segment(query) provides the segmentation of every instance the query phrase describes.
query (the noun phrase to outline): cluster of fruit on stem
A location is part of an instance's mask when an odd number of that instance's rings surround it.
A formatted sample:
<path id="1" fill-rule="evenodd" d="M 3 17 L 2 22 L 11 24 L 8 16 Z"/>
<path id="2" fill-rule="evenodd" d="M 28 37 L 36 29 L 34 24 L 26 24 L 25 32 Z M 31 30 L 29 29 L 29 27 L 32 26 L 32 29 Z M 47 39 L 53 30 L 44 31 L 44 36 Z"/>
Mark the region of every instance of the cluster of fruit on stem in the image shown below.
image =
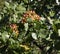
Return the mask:
<path id="1" fill-rule="evenodd" d="M 13 32 L 17 35 L 19 34 L 18 27 L 16 24 L 11 24 L 10 27 Z"/>
<path id="2" fill-rule="evenodd" d="M 33 10 L 29 11 L 26 11 L 28 12 L 24 13 L 22 20 L 22 24 L 23 23 L 27 22 L 28 17 L 29 18 L 33 21 L 38 20 L 39 21 L 40 20 L 40 16 L 35 13 L 35 11 L 31 11 Z"/>

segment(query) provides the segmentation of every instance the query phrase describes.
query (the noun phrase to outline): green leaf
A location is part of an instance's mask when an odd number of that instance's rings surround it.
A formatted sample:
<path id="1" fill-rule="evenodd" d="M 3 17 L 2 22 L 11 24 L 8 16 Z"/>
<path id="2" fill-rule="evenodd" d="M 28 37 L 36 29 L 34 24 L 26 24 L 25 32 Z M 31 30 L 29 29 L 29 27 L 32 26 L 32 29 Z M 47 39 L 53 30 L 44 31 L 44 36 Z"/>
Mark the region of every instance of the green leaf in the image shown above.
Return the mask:
<path id="1" fill-rule="evenodd" d="M 58 29 L 58 34 L 60 37 L 60 29 Z"/>
<path id="2" fill-rule="evenodd" d="M 28 29 L 28 23 L 26 23 L 24 24 L 25 28 L 25 31 L 29 30 Z"/>
<path id="3" fill-rule="evenodd" d="M 34 24 L 34 29 L 39 30 L 41 25 L 39 24 L 41 23 L 36 21 Z"/>
<path id="4" fill-rule="evenodd" d="M 36 33 L 32 33 L 32 38 L 36 40 L 37 40 L 37 34 Z"/>
<path id="5" fill-rule="evenodd" d="M 15 40 L 11 38 L 9 40 L 12 46 L 13 43 L 15 43 Z"/>
<path id="6" fill-rule="evenodd" d="M 57 19 L 53 22 L 56 24 L 60 23 L 60 20 L 58 19 Z"/>
<path id="7" fill-rule="evenodd" d="M 49 14 L 52 18 L 55 14 L 55 12 L 54 11 L 50 11 Z"/>
<path id="8" fill-rule="evenodd" d="M 49 32 L 45 29 L 40 29 L 38 36 L 38 37 L 45 38 L 46 38 L 46 37 L 48 33 Z"/>
<path id="9" fill-rule="evenodd" d="M 4 31 L 2 34 L 2 38 L 5 43 L 7 41 L 5 40 L 9 38 L 8 32 Z"/>
<path id="10" fill-rule="evenodd" d="M 23 5 L 18 5 L 16 9 L 22 14 L 22 13 L 26 11 L 25 7 L 21 6 Z"/>
<path id="11" fill-rule="evenodd" d="M 29 23 L 33 21 L 32 20 L 31 18 L 27 18 L 27 22 Z"/>
<path id="12" fill-rule="evenodd" d="M 5 6 L 8 8 L 10 8 L 10 4 L 9 3 L 5 1 Z"/>
<path id="13" fill-rule="evenodd" d="M 54 30 L 57 34 L 58 31 L 56 26 L 54 25 L 56 24 L 52 24 L 53 31 Z"/>
<path id="14" fill-rule="evenodd" d="M 0 14 L 0 22 L 2 18 Z"/>
<path id="15" fill-rule="evenodd" d="M 24 0 L 25 3 L 28 3 L 28 0 Z"/>

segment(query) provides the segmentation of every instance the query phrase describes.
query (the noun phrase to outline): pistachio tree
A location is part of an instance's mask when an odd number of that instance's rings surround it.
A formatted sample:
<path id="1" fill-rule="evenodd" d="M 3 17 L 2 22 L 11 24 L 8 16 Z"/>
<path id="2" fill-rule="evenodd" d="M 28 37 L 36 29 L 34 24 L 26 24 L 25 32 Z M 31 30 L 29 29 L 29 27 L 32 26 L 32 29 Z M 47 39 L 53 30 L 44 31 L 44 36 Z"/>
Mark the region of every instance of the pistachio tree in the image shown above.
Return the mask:
<path id="1" fill-rule="evenodd" d="M 58 0 L 1 0 L 0 7 L 0 54 L 60 54 L 60 1 Z"/>

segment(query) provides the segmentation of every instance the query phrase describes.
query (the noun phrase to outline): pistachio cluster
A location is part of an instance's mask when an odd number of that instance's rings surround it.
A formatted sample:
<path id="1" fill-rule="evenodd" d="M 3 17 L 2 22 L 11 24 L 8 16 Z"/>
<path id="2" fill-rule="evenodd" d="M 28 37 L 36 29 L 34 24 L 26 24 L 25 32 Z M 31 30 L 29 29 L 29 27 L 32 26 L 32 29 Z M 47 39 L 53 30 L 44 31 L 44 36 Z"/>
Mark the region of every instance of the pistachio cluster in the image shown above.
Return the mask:
<path id="1" fill-rule="evenodd" d="M 11 24 L 10 27 L 14 34 L 15 32 L 16 36 L 19 34 L 18 27 L 16 24 Z"/>
<path id="2" fill-rule="evenodd" d="M 31 11 L 33 10 L 29 11 L 26 11 L 28 12 L 24 13 L 22 20 L 22 24 L 23 23 L 27 22 L 28 17 L 29 18 L 33 21 L 38 20 L 39 21 L 40 20 L 40 16 L 35 13 L 35 11 Z"/>

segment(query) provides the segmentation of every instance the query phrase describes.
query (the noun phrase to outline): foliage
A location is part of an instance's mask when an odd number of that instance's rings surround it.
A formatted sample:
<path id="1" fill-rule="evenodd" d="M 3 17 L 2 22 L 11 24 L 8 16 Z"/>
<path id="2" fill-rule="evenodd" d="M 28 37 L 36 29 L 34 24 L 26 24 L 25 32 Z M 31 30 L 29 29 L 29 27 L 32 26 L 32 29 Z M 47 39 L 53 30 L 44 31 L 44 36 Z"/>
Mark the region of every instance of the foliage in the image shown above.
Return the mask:
<path id="1" fill-rule="evenodd" d="M 60 6 L 56 4 L 58 3 L 55 2 L 55 0 L 40 0 L 42 1 L 38 0 L 1 0 L 3 1 L 0 5 L 0 54 L 52 54 L 56 53 L 54 54 L 59 54 L 60 52 Z"/>

